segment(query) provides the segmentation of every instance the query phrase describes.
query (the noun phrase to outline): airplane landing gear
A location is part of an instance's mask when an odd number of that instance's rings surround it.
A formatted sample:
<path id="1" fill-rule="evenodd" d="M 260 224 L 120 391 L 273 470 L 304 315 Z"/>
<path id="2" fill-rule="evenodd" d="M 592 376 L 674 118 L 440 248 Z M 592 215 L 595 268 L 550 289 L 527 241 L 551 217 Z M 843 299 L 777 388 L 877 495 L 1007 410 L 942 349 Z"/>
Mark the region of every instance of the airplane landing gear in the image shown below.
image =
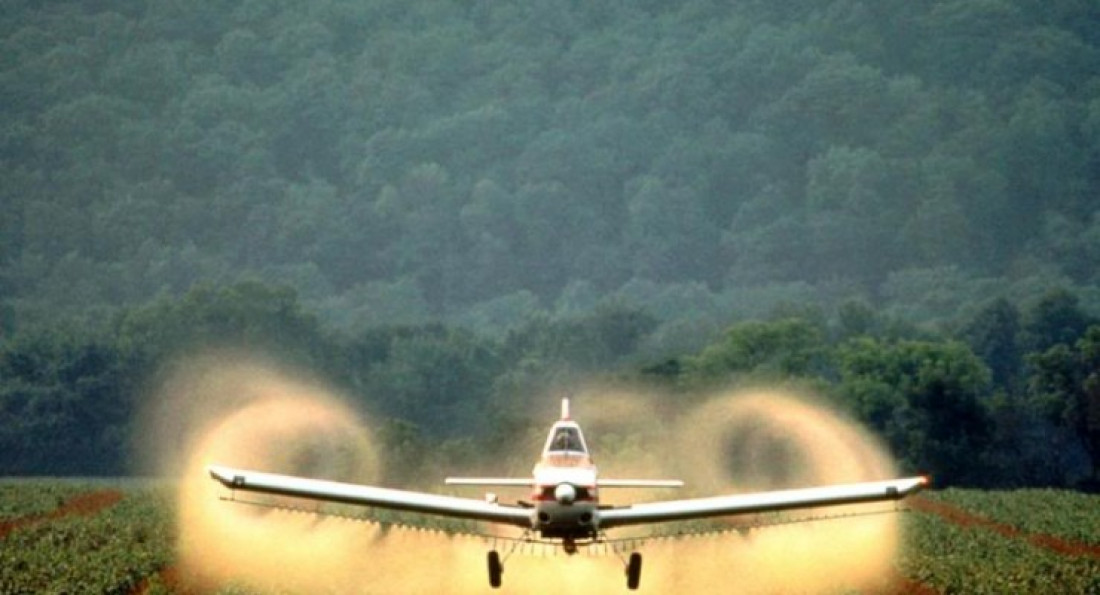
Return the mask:
<path id="1" fill-rule="evenodd" d="M 502 578 L 503 568 L 499 553 L 495 549 L 488 552 L 487 560 L 490 586 L 495 589 L 500 587 L 502 583 Z"/>
<path id="2" fill-rule="evenodd" d="M 627 586 L 629 590 L 635 590 L 639 587 L 642 565 L 642 558 L 640 553 L 635 552 L 630 555 L 625 571 L 627 578 Z"/>

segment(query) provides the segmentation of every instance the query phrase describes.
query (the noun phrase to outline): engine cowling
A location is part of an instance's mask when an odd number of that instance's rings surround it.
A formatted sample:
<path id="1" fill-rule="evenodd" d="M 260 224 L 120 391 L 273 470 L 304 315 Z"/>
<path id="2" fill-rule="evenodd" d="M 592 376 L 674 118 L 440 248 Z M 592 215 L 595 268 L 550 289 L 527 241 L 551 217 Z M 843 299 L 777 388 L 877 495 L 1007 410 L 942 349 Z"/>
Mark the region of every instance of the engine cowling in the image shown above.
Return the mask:
<path id="1" fill-rule="evenodd" d="M 573 485 L 566 483 L 562 483 L 555 488 L 554 495 L 555 499 L 559 504 L 566 505 L 570 505 L 575 502 L 577 495 L 577 490 Z"/>

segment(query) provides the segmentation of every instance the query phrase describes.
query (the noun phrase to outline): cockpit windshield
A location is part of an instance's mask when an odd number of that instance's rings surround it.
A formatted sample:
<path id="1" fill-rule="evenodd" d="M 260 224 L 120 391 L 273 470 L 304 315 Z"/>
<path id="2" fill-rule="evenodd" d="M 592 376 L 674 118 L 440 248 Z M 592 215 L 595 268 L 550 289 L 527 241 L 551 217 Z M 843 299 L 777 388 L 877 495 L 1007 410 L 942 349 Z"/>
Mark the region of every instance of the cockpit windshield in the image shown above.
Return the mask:
<path id="1" fill-rule="evenodd" d="M 582 436 L 578 427 L 571 425 L 557 424 L 551 431 L 546 448 L 546 452 L 574 452 L 583 454 L 587 454 L 587 450 Z"/>

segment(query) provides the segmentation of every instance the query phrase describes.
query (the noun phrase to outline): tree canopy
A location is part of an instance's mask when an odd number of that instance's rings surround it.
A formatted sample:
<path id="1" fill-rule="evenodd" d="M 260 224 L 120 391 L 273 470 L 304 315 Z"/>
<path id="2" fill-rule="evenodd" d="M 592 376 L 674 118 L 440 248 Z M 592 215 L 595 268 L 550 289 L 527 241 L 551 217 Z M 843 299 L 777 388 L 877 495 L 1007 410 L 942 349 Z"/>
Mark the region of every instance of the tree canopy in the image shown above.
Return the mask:
<path id="1" fill-rule="evenodd" d="M 989 485 L 1083 485 L 1098 481 L 1097 320 L 1100 306 L 1100 5 L 1084 1 L 983 0 L 778 2 L 539 2 L 348 0 L 214 2 L 10 0 L 0 16 L 0 473 L 111 473 L 124 467 L 129 417 L 141 403 L 141 383 L 177 353 L 214 347 L 257 351 L 324 376 L 395 421 L 385 432 L 412 456 L 429 456 L 421 440 L 449 440 L 466 431 L 517 427 L 525 395 L 604 374 L 685 393 L 744 382 L 806 381 L 882 435 L 910 467 L 942 468 L 949 482 Z"/>
<path id="2" fill-rule="evenodd" d="M 200 8 L 146 0 L 10 2 L 0 16 L 3 45 L 0 81 L 0 297 L 13 324 L 34 324 L 62 311 L 86 315 L 184 292 L 199 280 L 224 283 L 253 278 L 291 286 L 328 322 L 459 321 L 507 296 L 530 291 L 533 309 L 548 308 L 580 282 L 604 298 L 646 282 L 663 292 L 694 284 L 728 307 L 720 324 L 755 314 L 763 301 L 746 302 L 746 290 L 798 302 L 800 283 L 833 306 L 849 298 L 872 299 L 922 323 L 984 302 L 990 290 L 1017 301 L 1035 298 L 1053 283 L 1074 289 L 1092 311 L 1097 309 L 1095 256 L 1100 249 L 1095 199 L 1100 168 L 1100 9 L 1085 1 L 1048 5 L 1020 0 L 906 2 L 688 2 L 614 4 L 415 1 L 204 2 Z M 962 280 L 949 289 L 897 287 L 905 280 L 941 278 L 947 270 Z"/>

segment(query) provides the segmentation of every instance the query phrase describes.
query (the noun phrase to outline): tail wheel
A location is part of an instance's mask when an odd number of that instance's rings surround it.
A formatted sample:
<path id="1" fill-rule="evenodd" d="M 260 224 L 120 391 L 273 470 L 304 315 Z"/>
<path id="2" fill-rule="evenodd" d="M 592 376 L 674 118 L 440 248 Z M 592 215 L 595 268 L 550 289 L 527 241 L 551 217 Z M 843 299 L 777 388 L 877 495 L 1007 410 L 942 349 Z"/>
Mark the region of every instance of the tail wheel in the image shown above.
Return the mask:
<path id="1" fill-rule="evenodd" d="M 627 582 L 628 589 L 635 590 L 639 587 L 642 565 L 642 555 L 636 552 L 631 554 L 626 568 Z"/>
<path id="2" fill-rule="evenodd" d="M 498 551 L 492 550 L 488 553 L 487 560 L 490 586 L 495 589 L 500 587 L 502 583 L 502 578 L 503 568 Z"/>

